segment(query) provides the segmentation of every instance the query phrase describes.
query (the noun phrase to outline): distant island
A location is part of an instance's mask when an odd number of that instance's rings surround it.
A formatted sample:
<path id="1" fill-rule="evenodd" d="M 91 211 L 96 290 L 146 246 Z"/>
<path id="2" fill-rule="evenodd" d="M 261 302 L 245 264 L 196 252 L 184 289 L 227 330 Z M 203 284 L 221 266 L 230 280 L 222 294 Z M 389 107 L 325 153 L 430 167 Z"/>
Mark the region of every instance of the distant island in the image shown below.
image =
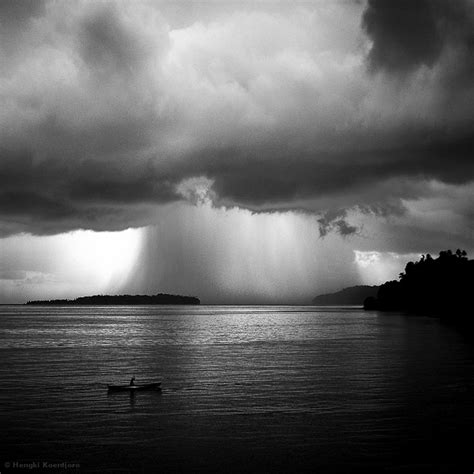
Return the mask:
<path id="1" fill-rule="evenodd" d="M 403 311 L 415 314 L 423 314 L 438 316 L 447 321 L 455 323 L 473 323 L 471 315 L 473 306 L 474 260 L 468 260 L 466 251 L 457 249 L 455 253 L 451 250 L 441 251 L 438 258 L 433 258 L 430 254 L 424 255 L 416 262 L 409 262 L 405 268 L 405 272 L 399 275 L 399 280 L 389 281 L 380 286 L 376 297 L 370 296 L 364 302 L 364 308 L 368 310 L 395 311 Z"/>
<path id="2" fill-rule="evenodd" d="M 358 286 L 348 287 L 334 293 L 322 294 L 315 297 L 311 302 L 315 305 L 327 306 L 330 305 L 363 305 L 364 300 L 369 297 L 376 297 L 379 287 L 379 286 L 358 285 Z"/>
<path id="3" fill-rule="evenodd" d="M 72 305 L 76 306 L 79 305 L 200 305 L 200 300 L 196 297 L 166 294 L 160 294 L 153 295 L 106 295 L 84 296 L 72 300 L 64 299 L 29 301 L 28 300 L 27 305 L 59 305 L 57 306 Z"/>

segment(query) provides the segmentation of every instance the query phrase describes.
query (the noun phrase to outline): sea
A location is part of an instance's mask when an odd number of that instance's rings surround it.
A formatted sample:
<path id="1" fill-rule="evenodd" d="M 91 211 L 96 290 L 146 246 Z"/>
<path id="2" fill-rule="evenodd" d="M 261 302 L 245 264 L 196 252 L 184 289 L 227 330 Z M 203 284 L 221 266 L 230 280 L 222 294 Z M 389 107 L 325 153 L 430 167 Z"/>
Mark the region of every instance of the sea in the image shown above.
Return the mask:
<path id="1" fill-rule="evenodd" d="M 434 318 L 408 316 L 401 313 L 382 313 L 351 307 L 273 306 L 201 306 L 132 306 L 114 307 L 0 306 L 0 472 L 14 474 L 22 472 L 74 473 L 223 472 L 294 473 L 379 472 L 474 473 L 474 342 L 471 336 Z M 136 384 L 161 381 L 162 391 L 109 393 L 106 384 L 127 384 L 134 375 Z"/>

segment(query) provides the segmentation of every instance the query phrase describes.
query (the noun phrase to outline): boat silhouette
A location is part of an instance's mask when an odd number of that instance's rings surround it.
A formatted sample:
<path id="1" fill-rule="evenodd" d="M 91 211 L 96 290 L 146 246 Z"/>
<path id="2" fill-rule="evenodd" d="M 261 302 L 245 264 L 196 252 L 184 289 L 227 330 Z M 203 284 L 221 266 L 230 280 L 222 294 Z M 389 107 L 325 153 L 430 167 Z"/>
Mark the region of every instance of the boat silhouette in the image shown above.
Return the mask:
<path id="1" fill-rule="evenodd" d="M 141 384 L 137 384 L 129 385 L 131 384 L 118 385 L 108 384 L 108 391 L 126 391 L 133 392 L 137 391 L 154 390 L 160 390 L 161 382 L 153 382 L 155 383 Z"/>

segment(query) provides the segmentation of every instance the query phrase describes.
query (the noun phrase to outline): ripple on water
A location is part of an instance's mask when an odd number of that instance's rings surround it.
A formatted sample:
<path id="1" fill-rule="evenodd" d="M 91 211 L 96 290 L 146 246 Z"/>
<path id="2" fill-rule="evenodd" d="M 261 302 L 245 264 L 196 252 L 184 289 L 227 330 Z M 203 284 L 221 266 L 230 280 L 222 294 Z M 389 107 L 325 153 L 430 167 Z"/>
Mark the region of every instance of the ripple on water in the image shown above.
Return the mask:
<path id="1" fill-rule="evenodd" d="M 0 348 L 2 356 L 0 393 L 3 459 L 53 458 L 67 460 L 80 459 L 90 472 L 148 470 L 159 462 L 163 468 L 191 470 L 236 470 L 244 462 L 254 469 L 271 466 L 273 470 L 337 470 L 343 466 L 375 467 L 396 465 L 449 466 L 469 459 L 474 417 L 474 347 L 452 328 L 442 327 L 436 319 L 378 315 L 351 308 L 276 307 L 0 307 Z M 163 380 L 163 391 L 108 394 L 106 383 L 126 383 L 133 374 L 140 381 Z"/>

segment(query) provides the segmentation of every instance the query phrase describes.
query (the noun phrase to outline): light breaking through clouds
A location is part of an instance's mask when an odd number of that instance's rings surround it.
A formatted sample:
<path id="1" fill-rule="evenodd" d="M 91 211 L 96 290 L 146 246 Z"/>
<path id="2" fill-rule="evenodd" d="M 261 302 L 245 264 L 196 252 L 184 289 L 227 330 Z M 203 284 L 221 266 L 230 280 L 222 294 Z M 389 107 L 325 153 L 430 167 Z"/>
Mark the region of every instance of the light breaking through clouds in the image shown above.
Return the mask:
<path id="1" fill-rule="evenodd" d="M 0 7 L 0 236 L 5 237 L 24 233 L 52 235 L 79 229 L 110 231 L 158 224 L 159 207 L 181 203 L 176 207 L 211 205 L 217 210 L 290 213 L 307 217 L 325 239 L 332 234 L 353 238 L 360 251 L 392 251 L 404 254 L 438 250 L 454 242 L 472 251 L 474 168 L 474 2 L 430 0 L 403 2 L 371 0 L 364 2 L 110 2 L 2 1 Z"/>

